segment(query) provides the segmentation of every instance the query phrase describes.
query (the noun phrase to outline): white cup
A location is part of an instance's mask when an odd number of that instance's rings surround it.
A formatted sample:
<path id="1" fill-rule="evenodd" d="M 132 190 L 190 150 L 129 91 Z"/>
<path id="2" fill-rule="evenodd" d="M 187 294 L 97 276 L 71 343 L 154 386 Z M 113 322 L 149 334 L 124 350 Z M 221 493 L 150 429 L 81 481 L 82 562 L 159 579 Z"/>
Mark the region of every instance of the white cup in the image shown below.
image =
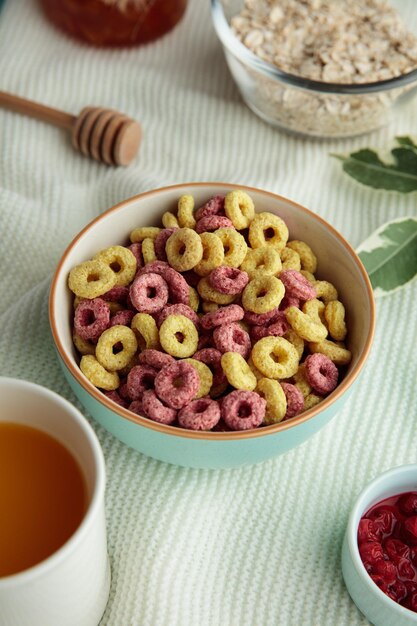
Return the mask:
<path id="1" fill-rule="evenodd" d="M 108 599 L 110 584 L 110 571 L 107 552 L 104 504 L 105 480 L 105 465 L 102 451 L 94 431 L 80 412 L 67 401 L 50 390 L 26 381 L 0 377 L 0 421 L 12 422 L 29 425 L 47 433 L 64 444 L 78 462 L 83 472 L 86 483 L 88 498 L 88 506 L 82 522 L 70 538 L 51 556 L 29 569 L 7 577 L 0 577 L 0 626 L 97 626 L 104 611 Z"/>

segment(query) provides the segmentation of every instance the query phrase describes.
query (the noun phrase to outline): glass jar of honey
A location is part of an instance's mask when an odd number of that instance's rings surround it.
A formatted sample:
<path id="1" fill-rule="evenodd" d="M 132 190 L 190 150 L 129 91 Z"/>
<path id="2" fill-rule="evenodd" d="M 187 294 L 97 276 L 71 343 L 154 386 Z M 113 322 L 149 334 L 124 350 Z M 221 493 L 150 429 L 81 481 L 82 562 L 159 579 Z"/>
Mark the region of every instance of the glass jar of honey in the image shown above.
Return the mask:
<path id="1" fill-rule="evenodd" d="M 171 30 L 181 18 L 185 11 L 187 0 L 39 0 L 48 18 L 57 26 L 68 34 L 84 42 L 98 46 L 131 46 L 151 42 Z"/>

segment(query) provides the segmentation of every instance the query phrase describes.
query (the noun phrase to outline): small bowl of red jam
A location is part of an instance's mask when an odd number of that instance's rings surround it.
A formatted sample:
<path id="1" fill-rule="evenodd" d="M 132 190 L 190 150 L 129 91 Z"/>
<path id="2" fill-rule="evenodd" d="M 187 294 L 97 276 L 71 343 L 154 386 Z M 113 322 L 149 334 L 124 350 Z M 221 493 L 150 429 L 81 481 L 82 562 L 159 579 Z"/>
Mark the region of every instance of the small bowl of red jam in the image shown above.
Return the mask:
<path id="1" fill-rule="evenodd" d="M 406 626 L 417 625 L 417 465 L 407 465 L 390 469 L 372 481 L 361 493 L 354 506 L 349 519 L 342 550 L 342 571 L 347 588 L 354 602 L 371 623 L 377 626 Z"/>

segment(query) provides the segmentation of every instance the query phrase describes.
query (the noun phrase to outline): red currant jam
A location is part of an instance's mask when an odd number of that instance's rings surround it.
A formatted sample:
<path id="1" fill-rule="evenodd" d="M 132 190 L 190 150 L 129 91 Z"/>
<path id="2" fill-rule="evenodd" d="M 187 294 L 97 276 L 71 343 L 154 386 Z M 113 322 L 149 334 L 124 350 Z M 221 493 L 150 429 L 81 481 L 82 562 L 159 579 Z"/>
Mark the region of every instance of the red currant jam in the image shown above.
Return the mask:
<path id="1" fill-rule="evenodd" d="M 392 599 L 403 606 L 417 613 L 417 492 L 407 492 L 386 499 L 373 506 L 360 520 L 358 528 L 358 546 L 362 561 L 369 575 L 382 591 Z"/>

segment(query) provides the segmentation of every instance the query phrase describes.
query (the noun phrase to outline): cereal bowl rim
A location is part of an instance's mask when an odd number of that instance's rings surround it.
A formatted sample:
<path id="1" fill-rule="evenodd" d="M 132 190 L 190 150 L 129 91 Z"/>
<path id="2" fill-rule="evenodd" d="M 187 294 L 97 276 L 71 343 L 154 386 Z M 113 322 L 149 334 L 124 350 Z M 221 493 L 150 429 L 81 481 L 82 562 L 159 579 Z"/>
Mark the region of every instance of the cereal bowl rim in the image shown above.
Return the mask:
<path id="1" fill-rule="evenodd" d="M 124 200 L 105 211 L 84 227 L 65 249 L 52 279 L 49 298 L 49 317 L 52 334 L 58 352 L 64 364 L 78 384 L 96 400 L 121 418 L 155 431 L 179 437 L 209 441 L 251 439 L 290 429 L 313 418 L 336 402 L 357 378 L 365 363 L 371 347 L 375 329 L 375 305 L 372 287 L 369 278 L 363 265 L 353 248 L 339 232 L 325 220 L 300 204 L 272 192 L 250 186 L 218 182 L 192 182 L 167 186 L 142 193 Z M 129 411 L 110 400 L 87 380 L 70 356 L 58 333 L 54 310 L 56 299 L 57 283 L 68 278 L 62 275 L 62 267 L 79 240 L 92 230 L 97 223 L 122 210 L 129 205 L 158 194 L 179 189 L 198 189 L 203 187 L 214 192 L 220 188 L 232 190 L 241 189 L 248 193 L 255 192 L 290 205 L 318 221 L 337 238 L 345 249 L 347 254 L 352 257 L 360 272 L 365 283 L 369 304 L 370 328 L 362 351 L 355 366 L 327 398 L 314 407 L 289 420 L 260 428 L 243 431 L 218 432 L 206 431 L 194 431 L 162 424 Z"/>
<path id="2" fill-rule="evenodd" d="M 360 95 L 379 92 L 401 87 L 417 82 L 417 68 L 405 74 L 384 80 L 366 83 L 335 83 L 315 80 L 289 73 L 266 61 L 256 56 L 253 52 L 237 39 L 233 33 L 224 13 L 221 0 L 211 0 L 212 18 L 217 35 L 223 46 L 243 63 L 247 64 L 271 79 L 280 81 L 289 85 L 311 91 L 343 95 Z"/>

